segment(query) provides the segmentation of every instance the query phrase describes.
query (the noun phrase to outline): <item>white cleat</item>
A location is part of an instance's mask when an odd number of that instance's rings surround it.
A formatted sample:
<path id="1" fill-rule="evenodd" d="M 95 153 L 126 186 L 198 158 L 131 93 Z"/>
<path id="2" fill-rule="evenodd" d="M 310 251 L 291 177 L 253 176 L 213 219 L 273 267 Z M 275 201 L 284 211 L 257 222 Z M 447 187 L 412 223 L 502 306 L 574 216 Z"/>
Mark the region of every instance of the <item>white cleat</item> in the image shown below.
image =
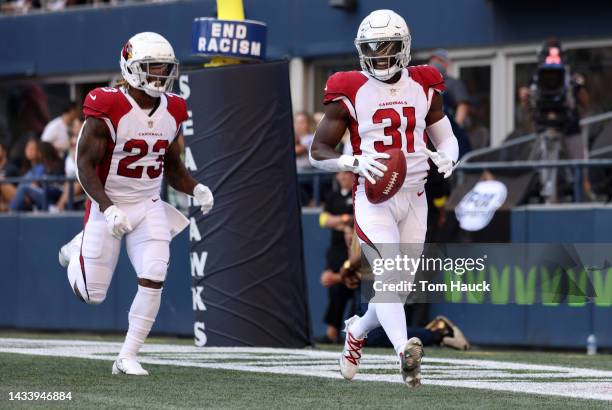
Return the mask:
<path id="1" fill-rule="evenodd" d="M 407 386 L 412 387 L 417 387 L 421 385 L 421 360 L 424 354 L 423 345 L 420 339 L 415 336 L 407 341 L 403 351 L 400 354 L 400 358 L 401 374 L 403 379 Z"/>
<path id="2" fill-rule="evenodd" d="M 62 246 L 59 252 L 58 258 L 60 264 L 63 268 L 67 268 L 70 262 L 71 257 L 75 252 L 79 252 L 82 240 L 83 235 L 83 231 L 81 231 L 69 242 Z"/>
<path id="3" fill-rule="evenodd" d="M 345 329 L 346 335 L 344 347 L 340 359 L 340 371 L 343 377 L 348 380 L 352 380 L 357 373 L 361 357 L 361 351 L 365 343 L 365 339 L 356 339 L 348 329 L 353 322 L 359 319 L 359 316 L 354 316 L 345 321 Z"/>
<path id="4" fill-rule="evenodd" d="M 113 363 L 112 374 L 117 375 L 121 374 L 130 375 L 145 376 L 149 374 L 140 364 L 136 359 L 130 358 L 119 358 Z"/>

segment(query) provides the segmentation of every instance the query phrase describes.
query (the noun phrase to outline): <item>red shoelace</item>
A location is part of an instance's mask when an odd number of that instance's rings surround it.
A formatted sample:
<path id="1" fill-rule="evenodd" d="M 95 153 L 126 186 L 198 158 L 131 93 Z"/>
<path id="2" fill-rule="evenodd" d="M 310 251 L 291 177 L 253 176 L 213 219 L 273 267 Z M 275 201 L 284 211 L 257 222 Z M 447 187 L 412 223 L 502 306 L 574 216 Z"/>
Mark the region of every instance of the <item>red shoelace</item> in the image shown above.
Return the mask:
<path id="1" fill-rule="evenodd" d="M 361 350 L 365 343 L 365 339 L 359 340 L 353 337 L 353 335 L 349 332 L 347 332 L 348 355 L 343 356 L 354 365 L 357 366 L 359 361 L 361 357 Z"/>

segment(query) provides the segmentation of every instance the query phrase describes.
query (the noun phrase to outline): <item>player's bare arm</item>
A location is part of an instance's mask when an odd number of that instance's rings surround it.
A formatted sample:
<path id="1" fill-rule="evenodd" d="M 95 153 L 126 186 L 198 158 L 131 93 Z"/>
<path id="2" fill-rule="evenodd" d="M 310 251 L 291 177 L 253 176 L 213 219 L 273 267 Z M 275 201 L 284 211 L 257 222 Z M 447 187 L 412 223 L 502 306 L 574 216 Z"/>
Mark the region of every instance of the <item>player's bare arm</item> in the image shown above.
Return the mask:
<path id="1" fill-rule="evenodd" d="M 97 167 L 105 156 L 107 147 L 107 143 L 111 136 L 108 127 L 104 121 L 100 119 L 91 117 L 85 121 L 80 139 L 77 148 L 77 164 L 79 181 L 90 198 L 99 204 L 100 211 L 104 212 L 108 208 L 113 204 L 105 192 L 103 184 L 96 172 Z"/>
<path id="2" fill-rule="evenodd" d="M 340 102 L 333 102 L 326 105 L 324 117 L 318 125 L 310 151 L 310 159 L 313 166 L 330 172 L 349 171 L 361 175 L 368 179 L 371 183 L 375 183 L 374 176 L 383 176 L 383 173 L 387 170 L 386 166 L 375 159 L 388 158 L 388 154 L 382 153 L 366 157 L 361 155 L 352 156 L 348 155 L 342 155 L 335 150 L 336 147 L 340 142 L 348 126 L 350 118 L 346 109 Z"/>
<path id="3" fill-rule="evenodd" d="M 443 99 L 441 95 L 437 93 L 434 93 L 429 111 L 425 119 L 427 126 L 433 125 L 445 117 L 445 114 L 443 110 Z"/>
<path id="4" fill-rule="evenodd" d="M 194 190 L 198 183 L 189 173 L 180 157 L 181 153 L 179 138 L 176 138 L 170 145 L 165 156 L 164 167 L 164 172 L 166 180 L 170 186 L 178 191 L 191 195 L 193 194 Z"/>
<path id="5" fill-rule="evenodd" d="M 189 173 L 180 157 L 182 137 L 177 137 L 170 145 L 164 159 L 164 172 L 166 180 L 170 186 L 179 191 L 194 196 L 201 207 L 203 214 L 207 214 L 211 210 L 214 205 L 214 198 L 210 189 L 204 185 L 197 182 Z"/>
<path id="6" fill-rule="evenodd" d="M 338 102 L 333 102 L 326 105 L 324 115 L 317 128 L 315 134 L 311 147 L 311 154 L 312 158 L 319 161 L 324 160 L 340 158 L 341 155 L 334 148 L 340 143 L 349 123 L 349 115 L 346 109 Z"/>

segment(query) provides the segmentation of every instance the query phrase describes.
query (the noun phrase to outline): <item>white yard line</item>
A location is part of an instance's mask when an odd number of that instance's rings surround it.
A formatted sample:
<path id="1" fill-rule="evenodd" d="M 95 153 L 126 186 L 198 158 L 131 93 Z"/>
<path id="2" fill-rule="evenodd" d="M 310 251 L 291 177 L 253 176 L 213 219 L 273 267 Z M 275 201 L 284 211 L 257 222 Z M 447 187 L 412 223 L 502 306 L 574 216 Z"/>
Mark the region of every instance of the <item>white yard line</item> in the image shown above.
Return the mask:
<path id="1" fill-rule="evenodd" d="M 423 384 L 548 395 L 612 401 L 612 371 L 487 360 L 439 358 L 425 357 L 423 361 Z M 294 375 L 341 379 L 338 369 L 338 352 L 300 349 L 208 347 L 200 348 L 194 346 L 159 344 L 146 344 L 142 349 L 141 363 Z M 0 352 L 33 355 L 67 357 L 113 361 L 122 343 L 92 341 L 10 338 L 0 338 Z M 361 368 L 366 371 L 356 377 L 356 381 L 402 382 L 399 373 L 387 373 L 399 367 L 392 355 L 371 355 L 365 354 Z M 570 381 L 538 381 L 538 379 L 573 379 Z"/>

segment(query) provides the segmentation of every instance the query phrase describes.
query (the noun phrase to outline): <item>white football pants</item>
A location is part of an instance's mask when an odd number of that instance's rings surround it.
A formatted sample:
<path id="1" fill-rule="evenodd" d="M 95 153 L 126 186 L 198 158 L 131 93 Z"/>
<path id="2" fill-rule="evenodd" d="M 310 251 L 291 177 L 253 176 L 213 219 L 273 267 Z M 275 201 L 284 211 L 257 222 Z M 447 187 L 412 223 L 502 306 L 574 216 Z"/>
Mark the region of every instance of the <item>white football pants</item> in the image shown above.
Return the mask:
<path id="1" fill-rule="evenodd" d="M 104 301 L 113 276 L 120 252 L 121 240 L 115 238 L 108 231 L 104 216 L 96 203 L 91 203 L 85 216 L 85 223 L 80 253 L 72 254 L 68 270 L 68 277 L 73 289 L 87 304 L 98 304 Z M 138 277 L 162 283 L 166 277 L 169 260 L 169 245 L 171 238 L 171 234 L 164 203 L 159 198 L 155 201 L 150 199 L 140 203 L 132 204 L 116 204 L 119 208 L 125 212 L 134 230 L 125 236 L 128 255 Z"/>
<path id="2" fill-rule="evenodd" d="M 406 255 L 416 258 L 421 256 L 427 228 L 427 217 L 428 207 L 424 188 L 415 191 L 402 188 L 390 199 L 380 204 L 373 204 L 369 202 L 364 191 L 360 190 L 355 193 L 354 204 L 355 227 L 363 253 L 372 267 L 375 258 L 394 259 L 398 256 Z M 372 329 L 382 326 L 398 354 L 402 352 L 407 341 L 407 333 L 405 313 L 403 308 L 407 294 L 385 292 L 385 295 L 375 295 L 368 305 L 368 310 L 364 316 L 353 323 L 351 331 L 355 337 L 362 338 Z M 402 272 L 387 271 L 381 278 L 385 282 L 395 282 L 399 280 L 413 281 L 415 277 Z"/>

